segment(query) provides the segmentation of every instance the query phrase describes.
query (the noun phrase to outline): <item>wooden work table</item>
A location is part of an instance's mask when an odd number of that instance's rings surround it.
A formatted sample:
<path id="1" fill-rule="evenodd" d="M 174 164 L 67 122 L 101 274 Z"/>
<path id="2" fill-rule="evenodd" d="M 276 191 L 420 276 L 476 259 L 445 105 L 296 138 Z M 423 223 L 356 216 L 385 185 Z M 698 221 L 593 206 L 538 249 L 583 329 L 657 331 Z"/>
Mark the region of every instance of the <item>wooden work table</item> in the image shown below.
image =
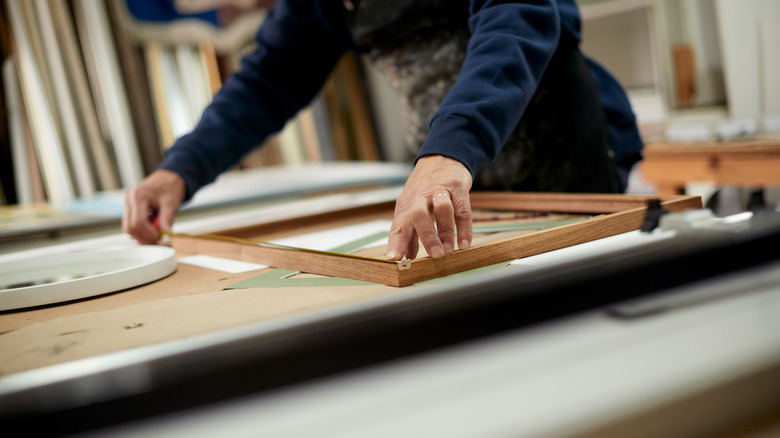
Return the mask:
<path id="1" fill-rule="evenodd" d="M 647 144 L 644 151 L 645 157 L 641 164 L 643 179 L 657 186 L 658 194 L 674 194 L 683 193 L 687 182 L 712 182 L 718 185 L 728 185 L 750 187 L 780 186 L 780 139 L 749 139 L 736 141 L 684 143 L 680 142 L 660 142 Z"/>
<path id="2" fill-rule="evenodd" d="M 305 313 L 390 293 L 397 289 L 386 286 L 351 288 L 340 287 L 262 288 L 225 290 L 225 286 L 238 282 L 264 271 L 253 271 L 235 274 L 180 263 L 176 272 L 157 281 L 128 290 L 46 306 L 0 312 L 0 372 L 2 376 L 108 353 L 179 339 L 300 313 Z M 395 199 L 402 187 L 392 186 L 387 188 L 328 194 L 302 199 L 297 198 L 281 199 L 273 203 L 247 205 L 244 210 L 233 208 L 222 214 L 214 213 L 210 217 L 181 218 L 174 226 L 174 230 L 197 233 L 227 224 L 240 225 L 266 219 L 281 220 L 310 212 L 319 212 L 346 206 Z M 23 258 L 110 248 L 129 248 L 139 245 L 120 231 L 118 224 L 112 234 L 40 247 L 33 245 L 30 249 L 0 255 L 0 262 Z M 178 253 L 179 258 L 189 254 Z"/>
<path id="3" fill-rule="evenodd" d="M 277 390 L 266 405 L 245 410 L 251 412 L 250 427 L 276 437 L 291 429 L 289 436 L 328 436 L 331 430 L 317 425 L 389 427 L 395 436 L 419 433 L 427 426 L 438 428 L 427 436 L 456 436 L 460 421 L 492 433 L 471 436 L 496 436 L 501 426 L 515 435 L 582 436 L 650 436 L 654 424 L 664 423 L 667 431 L 706 430 L 745 423 L 777 399 L 777 329 L 778 288 L 771 284 L 753 293 L 685 306 L 680 309 L 634 320 L 617 318 L 597 307 L 569 318 L 502 333 L 476 342 L 465 342 L 406 359 L 412 364 L 387 363 L 398 374 L 350 384 L 350 378 L 370 378 L 376 369 L 339 376 L 327 387 L 307 392 L 306 382 L 296 388 L 299 398 L 284 400 L 285 392 Z M 236 339 L 259 334 L 270 339 L 297 327 L 332 321 L 343 323 L 349 317 L 392 308 L 405 318 L 414 318 L 411 304 L 440 296 L 449 299 L 454 287 L 473 286 L 474 296 L 480 296 L 487 280 L 541 274 L 569 263 L 599 259 L 593 267 L 610 266 L 610 253 L 668 239 L 669 235 L 641 233 L 637 231 L 519 260 L 490 273 L 451 283 L 413 286 L 401 289 L 378 285 L 366 287 L 305 287 L 228 289 L 224 287 L 258 273 L 231 274 L 181 264 L 175 273 L 157 282 L 126 291 L 69 303 L 0 314 L 0 397 L 31 382 L 52 381 L 65 374 L 74 379 L 91 370 L 122 370 L 135 364 L 148 371 L 147 363 L 212 346 L 238 345 Z M 354 193 L 327 195 L 177 223 L 181 232 L 207 232 L 215 226 L 240 226 L 242 221 L 275 220 L 310 209 L 337 208 L 397 196 L 400 186 Z M 190 437 L 221 424 L 223 437 L 237 434 L 243 420 L 215 406 L 201 408 L 196 418 L 182 417 L 190 429 L 173 428 Z M 47 248 L 36 248 L 19 255 L 32 256 L 53 252 L 136 245 L 127 236 L 119 234 Z M 55 398 L 49 386 L 44 390 L 47 402 Z M 134 435 L 159 435 L 159 430 L 151 429 Z M 209 357 L 227 360 L 229 350 Z M 378 436 L 382 434 L 358 433 L 351 436 Z M 0 253 L 0 261 L 16 256 Z M 348 393 L 365 387 L 365 394 Z M 95 387 L 110 385 L 110 378 Z"/>

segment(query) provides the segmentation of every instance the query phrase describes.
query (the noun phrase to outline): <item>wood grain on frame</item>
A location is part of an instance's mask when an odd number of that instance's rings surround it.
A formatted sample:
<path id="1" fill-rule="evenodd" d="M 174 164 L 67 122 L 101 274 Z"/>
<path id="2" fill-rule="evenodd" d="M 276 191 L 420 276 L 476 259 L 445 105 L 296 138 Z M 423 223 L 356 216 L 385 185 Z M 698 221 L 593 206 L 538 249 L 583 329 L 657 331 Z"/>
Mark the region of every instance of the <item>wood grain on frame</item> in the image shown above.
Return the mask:
<path id="1" fill-rule="evenodd" d="M 584 221 L 509 238 L 457 251 L 437 260 L 428 257 L 397 263 L 384 260 L 272 248 L 244 242 L 179 235 L 172 236 L 172 244 L 175 249 L 186 253 L 218 256 L 325 275 L 336 276 L 400 287 L 435 278 L 566 247 L 638 229 L 642 224 L 646 211 L 645 203 L 650 199 L 661 199 L 663 207 L 671 212 L 702 207 L 701 198 L 693 196 L 592 195 L 586 194 L 484 193 L 473 193 L 471 206 L 507 210 L 534 210 L 564 212 L 595 213 L 600 215 Z M 236 237 L 256 233 L 261 229 L 270 230 L 293 227 L 337 217 L 337 212 L 291 220 L 220 232 L 219 236 Z M 361 211 L 353 209 L 342 211 L 342 216 L 354 218 L 373 211 L 363 206 Z M 371 207 L 392 211 L 390 202 Z"/>

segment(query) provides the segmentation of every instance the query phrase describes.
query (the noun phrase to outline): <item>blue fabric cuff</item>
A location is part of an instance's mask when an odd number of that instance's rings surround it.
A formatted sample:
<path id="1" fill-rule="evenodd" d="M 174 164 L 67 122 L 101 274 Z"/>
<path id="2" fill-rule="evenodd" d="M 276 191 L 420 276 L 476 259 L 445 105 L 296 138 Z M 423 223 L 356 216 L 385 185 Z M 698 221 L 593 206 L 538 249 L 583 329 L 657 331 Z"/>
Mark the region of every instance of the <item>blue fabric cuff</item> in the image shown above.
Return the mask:
<path id="1" fill-rule="evenodd" d="M 489 147 L 489 142 L 481 135 L 478 127 L 467 118 L 459 115 L 442 115 L 435 118 L 431 123 L 431 129 L 416 158 L 415 162 L 421 157 L 428 155 L 443 155 L 454 159 L 462 163 L 471 172 L 472 178 L 482 166 L 491 160 L 498 149 Z"/>

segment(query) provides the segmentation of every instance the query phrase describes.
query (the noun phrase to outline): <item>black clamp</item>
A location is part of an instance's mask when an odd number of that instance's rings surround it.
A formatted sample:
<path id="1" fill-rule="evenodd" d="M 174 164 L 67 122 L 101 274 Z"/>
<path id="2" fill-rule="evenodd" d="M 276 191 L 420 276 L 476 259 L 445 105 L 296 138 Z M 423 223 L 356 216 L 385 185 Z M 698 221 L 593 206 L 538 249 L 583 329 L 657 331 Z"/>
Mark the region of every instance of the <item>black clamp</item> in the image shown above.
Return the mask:
<path id="1" fill-rule="evenodd" d="M 670 212 L 662 208 L 661 199 L 649 199 L 647 202 L 647 211 L 642 225 L 640 229 L 643 232 L 650 232 L 659 226 L 661 216 Z"/>

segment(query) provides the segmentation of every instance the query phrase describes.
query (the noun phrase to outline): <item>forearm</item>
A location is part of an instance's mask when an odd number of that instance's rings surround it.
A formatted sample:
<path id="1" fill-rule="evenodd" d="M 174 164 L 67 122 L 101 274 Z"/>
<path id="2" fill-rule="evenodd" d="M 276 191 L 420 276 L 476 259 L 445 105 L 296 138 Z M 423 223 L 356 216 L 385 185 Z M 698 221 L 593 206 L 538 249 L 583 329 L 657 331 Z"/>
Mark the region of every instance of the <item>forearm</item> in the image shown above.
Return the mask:
<path id="1" fill-rule="evenodd" d="M 472 0 L 469 23 L 472 35 L 469 41 L 468 54 L 457 81 L 445 98 L 431 121 L 430 132 L 417 157 L 438 153 L 461 161 L 474 174 L 484 164 L 494 158 L 520 119 L 557 47 L 561 30 L 559 13 L 555 1 L 480 2 Z"/>
<path id="2" fill-rule="evenodd" d="M 288 119 L 292 117 L 314 97 L 339 58 L 347 48 L 344 40 L 339 38 L 322 22 L 323 17 L 317 14 L 311 1 L 297 0 L 279 1 L 256 35 L 256 49 L 242 60 L 241 69 L 227 80 L 192 132 L 180 138 L 169 150 L 160 168 L 171 170 L 182 176 L 187 185 L 187 198 L 191 197 L 200 187 L 212 181 L 221 173 L 235 164 L 248 152 L 261 144 L 270 135 L 281 130 Z"/>

